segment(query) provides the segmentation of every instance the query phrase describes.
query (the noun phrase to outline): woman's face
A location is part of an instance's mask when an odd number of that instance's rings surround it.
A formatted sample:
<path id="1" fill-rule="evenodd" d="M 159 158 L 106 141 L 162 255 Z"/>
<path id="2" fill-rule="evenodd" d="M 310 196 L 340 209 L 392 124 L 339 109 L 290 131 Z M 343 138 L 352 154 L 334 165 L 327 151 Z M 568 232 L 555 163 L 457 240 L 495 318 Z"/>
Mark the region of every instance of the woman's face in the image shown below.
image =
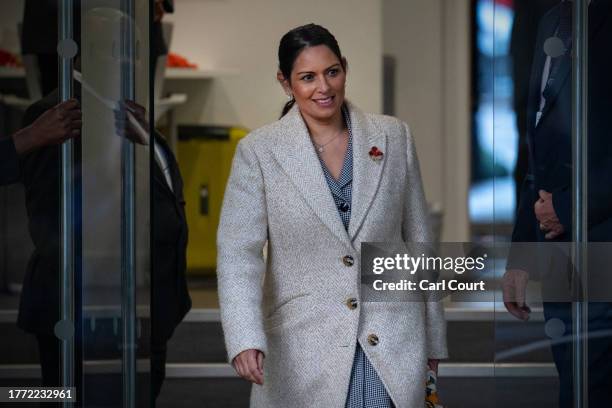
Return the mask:
<path id="1" fill-rule="evenodd" d="M 304 48 L 296 59 L 291 74 L 290 81 L 286 81 L 280 73 L 279 79 L 287 92 L 293 95 L 302 115 L 317 120 L 327 121 L 339 113 L 344 102 L 346 74 L 342 63 L 329 47 L 322 45 Z"/>

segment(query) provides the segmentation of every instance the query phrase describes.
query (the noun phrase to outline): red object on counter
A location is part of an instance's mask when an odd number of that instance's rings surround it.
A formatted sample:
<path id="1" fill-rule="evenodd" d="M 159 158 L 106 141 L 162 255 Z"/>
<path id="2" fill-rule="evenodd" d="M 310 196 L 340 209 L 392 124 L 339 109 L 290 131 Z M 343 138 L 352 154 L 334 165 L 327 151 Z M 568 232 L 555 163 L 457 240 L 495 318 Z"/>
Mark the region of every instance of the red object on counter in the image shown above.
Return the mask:
<path id="1" fill-rule="evenodd" d="M 179 55 L 174 53 L 169 53 L 168 56 L 167 62 L 167 66 L 173 68 L 197 68 L 197 65 L 188 61 L 185 57 Z"/>

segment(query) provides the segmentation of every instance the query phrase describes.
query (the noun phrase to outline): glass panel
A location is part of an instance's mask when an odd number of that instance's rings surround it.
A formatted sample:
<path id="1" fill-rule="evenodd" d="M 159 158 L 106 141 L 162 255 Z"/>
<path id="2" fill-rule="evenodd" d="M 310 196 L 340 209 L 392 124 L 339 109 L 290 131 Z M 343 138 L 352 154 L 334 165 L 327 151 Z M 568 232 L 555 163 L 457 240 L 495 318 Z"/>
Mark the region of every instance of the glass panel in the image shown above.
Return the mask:
<path id="1" fill-rule="evenodd" d="M 2 136 L 9 136 L 13 142 L 3 138 L 0 150 L 0 176 L 2 208 L 0 212 L 1 257 L 0 264 L 2 311 L 2 385 L 23 386 L 60 386 L 63 380 L 59 338 L 71 339 L 75 327 L 69 322 L 59 325 L 61 305 L 60 287 L 61 213 L 61 187 L 60 142 L 75 134 L 72 129 L 78 128 L 78 106 L 74 102 L 55 107 L 61 99 L 58 90 L 58 2 L 28 2 L 10 2 L 4 5 L 3 36 L 2 48 L 9 56 L 3 58 L 2 92 L 3 102 Z M 63 56 L 69 56 L 75 47 L 59 47 Z M 67 264 L 74 267 L 75 261 L 71 258 Z M 72 229 L 72 222 L 68 222 L 67 229 Z M 5 98 L 7 94 L 16 95 Z"/>
<path id="2" fill-rule="evenodd" d="M 14 58 L 14 66 L 2 68 L 0 87 L 2 94 L 2 135 L 10 135 L 14 142 L 3 136 L 0 140 L 0 293 L 1 321 L 0 385 L 25 386 L 60 386 L 69 373 L 78 389 L 78 397 L 84 406 L 150 406 L 149 352 L 150 348 L 150 190 L 147 112 L 149 108 L 149 4 L 148 0 L 114 1 L 37 1 L 13 2 L 3 10 L 11 21 L 3 26 L 2 47 L 22 58 Z M 65 282 L 74 287 L 74 324 L 59 324 L 64 297 L 61 290 L 62 253 L 66 248 L 61 231 L 73 231 L 73 255 L 68 254 L 66 265 L 75 275 Z M 72 171 L 65 185 L 74 191 L 73 220 L 62 226 L 62 178 L 61 151 L 67 148 L 58 144 L 70 136 L 80 127 L 81 135 L 72 141 Z M 75 338 L 74 351 L 68 351 L 63 362 L 59 338 Z M 65 28 L 73 27 L 61 36 L 58 30 L 59 11 L 67 12 Z M 131 191 L 133 221 L 127 222 L 125 200 L 131 195 L 124 192 Z M 72 92 L 80 102 L 55 106 Z M 126 125 L 126 106 L 132 106 L 131 125 Z M 58 73 L 58 58 L 66 63 Z M 123 265 L 130 253 L 131 265 Z M 76 80 L 72 82 L 72 63 Z"/>
<path id="3" fill-rule="evenodd" d="M 583 331 L 588 334 L 583 342 L 587 349 L 584 353 L 583 374 L 587 384 L 583 389 L 584 406 L 596 407 L 608 403 L 612 398 L 611 380 L 612 371 L 612 278 L 608 272 L 612 260 L 611 241 L 612 211 L 610 207 L 612 188 L 609 182 L 612 171 L 612 143 L 609 132 L 611 121 L 609 112 L 612 106 L 609 91 L 612 87 L 612 80 L 609 74 L 612 64 L 609 41 L 612 36 L 612 1 L 591 1 L 584 5 L 581 41 L 574 40 L 578 45 L 575 52 L 579 55 L 588 54 L 588 58 L 581 58 L 587 66 L 582 67 L 582 87 L 574 86 L 574 92 L 581 90 L 582 104 L 580 127 L 584 139 L 581 166 L 574 165 L 575 179 L 580 175 L 584 191 L 579 196 L 582 202 L 583 222 L 582 241 L 588 241 L 588 245 L 583 245 L 584 251 L 579 283 L 574 285 L 583 292 L 582 315 Z M 579 241 L 579 237 L 573 239 Z"/>
<path id="4" fill-rule="evenodd" d="M 82 8 L 82 73 L 80 80 L 82 94 L 83 128 L 82 167 L 83 201 L 83 274 L 82 296 L 83 308 L 83 377 L 85 404 L 115 406 L 147 406 L 149 398 L 149 322 L 149 235 L 149 140 L 145 112 L 137 117 L 129 109 L 137 103 L 146 112 L 149 103 L 148 30 L 148 1 L 109 1 L 87 1 Z M 108 393 L 109 388 L 124 391 Z"/>
<path id="5" fill-rule="evenodd" d="M 541 88 L 542 71 L 548 72 L 544 41 L 554 34 L 559 17 L 551 19 L 549 10 L 558 6 L 559 1 L 538 0 L 534 1 L 495 1 L 494 19 L 496 39 L 496 53 L 500 55 L 493 69 L 493 87 L 495 96 L 492 112 L 492 142 L 495 147 L 493 164 L 505 166 L 504 174 L 495 174 L 493 181 L 493 237 L 497 247 L 509 247 L 510 251 L 501 259 L 497 277 L 501 290 L 496 294 L 494 332 L 495 358 L 495 401 L 498 406 L 557 407 L 568 398 L 560 392 L 571 392 L 572 380 L 571 353 L 571 320 L 566 319 L 565 311 L 572 312 L 568 297 L 559 293 L 558 303 L 543 306 L 543 299 L 553 300 L 551 273 L 561 273 L 560 267 L 567 265 L 568 245 L 558 246 L 544 241 L 534 214 L 534 205 L 538 199 L 538 188 L 551 192 L 560 181 L 551 184 L 551 180 L 538 178 L 539 187 L 534 187 L 534 136 L 545 126 L 550 126 L 548 138 L 569 139 L 569 125 L 565 131 L 555 127 L 560 117 L 543 117 L 536 128 L 536 118 L 543 102 Z M 563 92 L 554 103 L 564 109 L 571 106 L 571 93 Z M 560 377 L 555 367 L 555 357 L 570 364 Z M 545 155 L 537 157 L 539 166 L 554 166 L 557 156 L 549 162 L 541 162 Z M 504 300 L 513 302 L 511 308 L 516 316 L 506 310 Z M 564 88 L 571 91 L 571 77 Z M 554 107 L 551 98 L 545 101 Z M 571 154 L 571 144 L 566 154 Z M 571 184 L 571 176 L 565 182 Z"/>
<path id="6" fill-rule="evenodd" d="M 610 302 L 610 279 L 603 271 L 608 269 L 609 245 L 609 195 L 612 189 L 606 181 L 610 174 L 610 143 L 607 131 L 609 100 L 608 72 L 610 59 L 608 43 L 612 21 L 609 17 L 612 4 L 607 1 L 495 1 L 495 34 L 509 26 L 503 17 L 511 10 L 514 14 L 510 43 L 511 70 L 506 70 L 506 63 L 495 64 L 494 79 L 493 142 L 500 149 L 495 155 L 495 164 L 504 162 L 507 135 L 515 130 L 518 135 L 518 157 L 515 170 L 518 183 L 517 212 L 512 223 L 513 235 L 505 234 L 504 216 L 498 216 L 500 205 L 506 205 L 507 198 L 498 194 L 504 182 L 501 175 L 495 175 L 493 198 L 495 239 L 498 246 L 513 240 L 506 265 L 507 270 L 501 286 L 506 292 L 499 295 L 495 324 L 496 372 L 496 401 L 507 401 L 509 385 L 514 384 L 511 399 L 521 398 L 521 406 L 597 407 L 610 402 L 610 329 L 612 325 Z M 516 318 L 507 313 L 501 300 L 513 302 Z M 521 368 L 519 378 L 509 378 L 511 364 Z M 498 97 L 507 95 L 507 89 L 513 90 L 513 106 Z M 529 309 L 520 307 L 524 297 Z M 517 122 L 507 120 L 510 114 L 514 115 Z M 529 385 L 521 389 L 520 381 Z M 517 290 L 526 285 L 526 291 Z"/>

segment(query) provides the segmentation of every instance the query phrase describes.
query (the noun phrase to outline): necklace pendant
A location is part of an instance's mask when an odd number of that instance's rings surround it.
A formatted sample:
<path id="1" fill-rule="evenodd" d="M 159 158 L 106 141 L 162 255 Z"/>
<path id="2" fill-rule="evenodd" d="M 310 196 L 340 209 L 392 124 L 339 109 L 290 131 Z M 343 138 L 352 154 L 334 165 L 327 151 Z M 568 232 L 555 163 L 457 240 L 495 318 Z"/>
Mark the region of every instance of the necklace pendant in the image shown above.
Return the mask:
<path id="1" fill-rule="evenodd" d="M 320 147 L 317 147 L 317 149 L 319 153 L 323 153 L 324 152 L 324 148 L 322 146 L 318 146 Z"/>

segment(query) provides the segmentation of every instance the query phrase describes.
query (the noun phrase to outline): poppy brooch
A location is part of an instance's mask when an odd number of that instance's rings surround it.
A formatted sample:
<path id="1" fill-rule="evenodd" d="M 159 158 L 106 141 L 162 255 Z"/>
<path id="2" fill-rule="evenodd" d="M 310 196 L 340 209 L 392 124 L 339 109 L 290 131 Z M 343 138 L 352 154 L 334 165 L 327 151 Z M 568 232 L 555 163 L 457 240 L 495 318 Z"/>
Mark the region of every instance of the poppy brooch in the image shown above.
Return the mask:
<path id="1" fill-rule="evenodd" d="M 373 146 L 369 152 L 369 155 L 372 160 L 376 162 L 381 161 L 384 155 L 382 151 L 380 150 L 375 146 Z"/>

